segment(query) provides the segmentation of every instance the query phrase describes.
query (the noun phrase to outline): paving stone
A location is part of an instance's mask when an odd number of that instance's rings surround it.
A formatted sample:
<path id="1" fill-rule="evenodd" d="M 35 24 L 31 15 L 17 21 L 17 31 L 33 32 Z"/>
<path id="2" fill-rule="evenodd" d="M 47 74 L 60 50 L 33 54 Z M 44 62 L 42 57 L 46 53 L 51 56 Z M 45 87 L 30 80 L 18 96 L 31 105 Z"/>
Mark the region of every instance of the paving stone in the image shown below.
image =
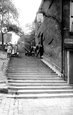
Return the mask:
<path id="1" fill-rule="evenodd" d="M 47 114 L 52 115 L 73 115 L 73 98 L 58 98 L 42 99 L 13 99 L 15 100 L 6 98 L 4 99 L 3 99 L 1 104 L 0 107 L 0 115 L 49 115 Z"/>

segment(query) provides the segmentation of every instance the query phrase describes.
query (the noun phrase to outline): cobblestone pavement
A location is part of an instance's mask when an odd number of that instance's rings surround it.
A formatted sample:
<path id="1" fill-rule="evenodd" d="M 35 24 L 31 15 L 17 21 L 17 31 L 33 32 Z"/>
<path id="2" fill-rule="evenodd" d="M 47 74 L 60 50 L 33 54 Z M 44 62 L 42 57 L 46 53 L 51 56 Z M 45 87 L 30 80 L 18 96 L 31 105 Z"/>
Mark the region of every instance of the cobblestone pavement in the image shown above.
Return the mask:
<path id="1" fill-rule="evenodd" d="M 73 98 L 56 98 L 40 99 L 18 99 L 10 98 L 6 98 L 6 94 L 5 97 L 2 93 L 0 96 L 0 115 L 73 115 Z"/>

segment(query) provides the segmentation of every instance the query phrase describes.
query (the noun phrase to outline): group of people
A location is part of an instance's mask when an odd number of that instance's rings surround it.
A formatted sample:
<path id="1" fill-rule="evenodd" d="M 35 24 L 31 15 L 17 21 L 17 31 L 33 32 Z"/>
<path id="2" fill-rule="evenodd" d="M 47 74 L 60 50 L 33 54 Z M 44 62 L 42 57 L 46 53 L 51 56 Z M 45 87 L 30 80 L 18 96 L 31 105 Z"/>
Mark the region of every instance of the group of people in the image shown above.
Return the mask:
<path id="1" fill-rule="evenodd" d="M 31 46 L 31 47 L 29 51 L 26 51 L 28 55 L 31 55 L 36 57 L 40 57 L 40 59 L 43 53 L 43 48 L 41 44 L 39 44 L 35 46 Z"/>
<path id="2" fill-rule="evenodd" d="M 40 57 L 40 59 L 43 54 L 43 46 L 40 44 L 39 43 L 36 47 L 35 51 L 35 55 L 36 57 Z"/>
<path id="3" fill-rule="evenodd" d="M 30 49 L 25 51 L 25 55 L 32 56 L 30 55 L 37 57 L 41 58 L 41 57 L 43 54 L 43 47 L 40 43 L 34 46 L 30 46 L 32 47 Z M 7 56 L 9 59 L 12 55 L 17 56 L 19 54 L 18 49 L 18 44 L 14 44 L 8 43 L 7 45 L 6 43 Z"/>
<path id="4" fill-rule="evenodd" d="M 6 44 L 7 56 L 8 58 L 12 56 L 13 55 L 18 55 L 19 54 L 18 49 L 18 45 L 17 44 L 13 44 L 10 43 Z"/>

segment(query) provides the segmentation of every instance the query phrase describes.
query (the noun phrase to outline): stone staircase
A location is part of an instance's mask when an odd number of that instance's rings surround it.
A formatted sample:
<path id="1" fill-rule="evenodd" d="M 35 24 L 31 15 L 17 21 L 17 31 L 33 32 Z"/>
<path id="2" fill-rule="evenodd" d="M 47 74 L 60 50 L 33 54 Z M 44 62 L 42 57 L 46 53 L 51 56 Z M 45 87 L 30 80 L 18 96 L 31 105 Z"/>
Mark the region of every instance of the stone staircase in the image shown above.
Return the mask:
<path id="1" fill-rule="evenodd" d="M 41 60 L 34 57 L 27 57 L 23 55 L 21 58 L 15 58 L 13 57 L 10 62 L 8 69 L 7 75 L 9 87 L 9 93 L 7 97 L 16 98 L 48 98 L 65 97 L 73 97 L 73 87 L 67 84 L 66 81 L 64 81 L 61 77 L 57 77 L 59 76 L 55 74 L 57 73 L 55 73 L 42 62 Z"/>

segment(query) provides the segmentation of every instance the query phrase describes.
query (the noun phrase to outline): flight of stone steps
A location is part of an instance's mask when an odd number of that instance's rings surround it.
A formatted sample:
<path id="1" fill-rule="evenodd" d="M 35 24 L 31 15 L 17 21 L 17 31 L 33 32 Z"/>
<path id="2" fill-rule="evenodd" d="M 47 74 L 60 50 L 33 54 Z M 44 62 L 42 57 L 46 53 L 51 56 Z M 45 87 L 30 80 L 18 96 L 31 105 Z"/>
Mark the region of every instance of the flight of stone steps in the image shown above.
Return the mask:
<path id="1" fill-rule="evenodd" d="M 73 87 L 67 84 L 66 81 L 65 81 L 57 75 L 49 68 L 42 62 L 40 61 L 42 60 L 32 57 L 26 57 L 22 58 L 13 58 L 10 63 L 9 66 L 7 76 L 8 77 L 9 91 L 8 97 L 17 98 L 50 98 L 54 97 L 52 98 L 59 97 L 73 97 Z"/>

